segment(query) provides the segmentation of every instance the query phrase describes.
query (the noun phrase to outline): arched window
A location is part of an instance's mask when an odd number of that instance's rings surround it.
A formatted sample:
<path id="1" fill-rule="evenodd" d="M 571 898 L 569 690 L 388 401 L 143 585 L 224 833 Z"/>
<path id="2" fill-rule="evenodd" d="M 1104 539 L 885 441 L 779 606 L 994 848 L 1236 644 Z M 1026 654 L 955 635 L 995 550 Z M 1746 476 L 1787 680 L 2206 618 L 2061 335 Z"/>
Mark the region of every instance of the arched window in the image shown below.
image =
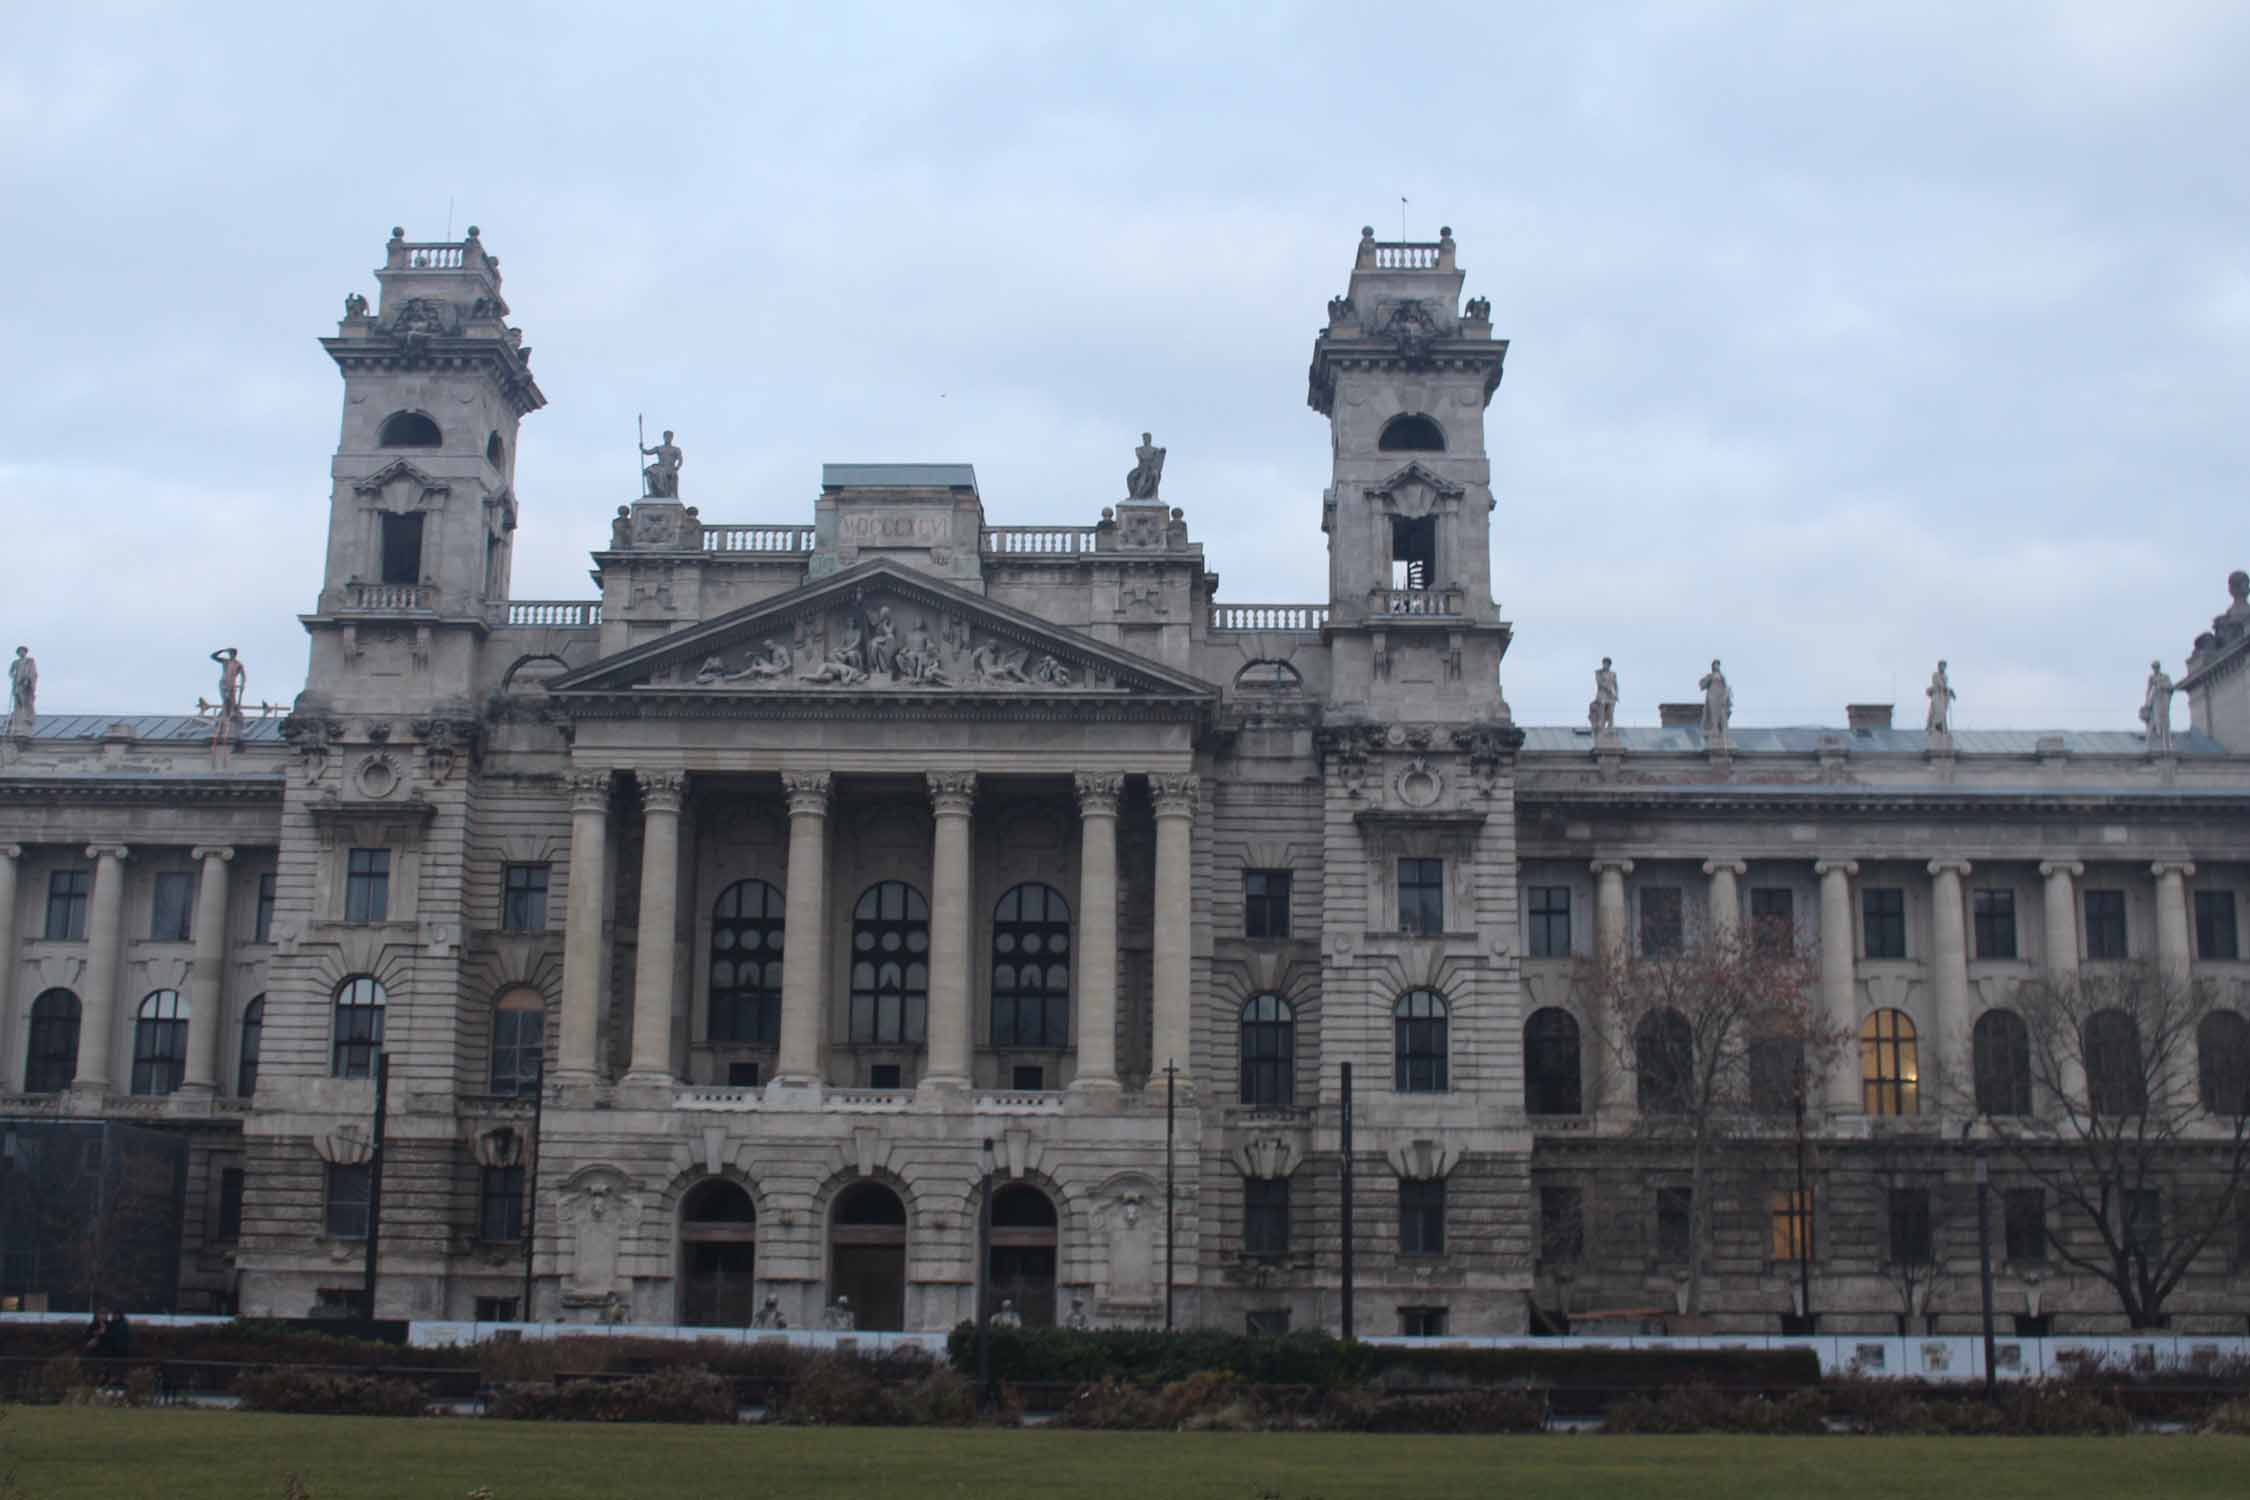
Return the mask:
<path id="1" fill-rule="evenodd" d="M 2138 1024 L 2128 1013 L 2114 1008 L 2097 1011 L 2086 1018 L 2083 1029 L 2084 1064 L 2090 1107 L 2096 1115 L 2131 1116 L 2147 1111 L 2147 1080 L 2144 1072 Z"/>
<path id="2" fill-rule="evenodd" d="M 1292 663 L 1277 659 L 1256 659 L 1245 664 L 1235 675 L 1234 684 L 1238 689 L 1264 692 L 1289 692 L 1299 690 L 1303 685 L 1302 675 Z"/>
<path id="3" fill-rule="evenodd" d="M 261 994 L 253 999 L 244 1009 L 241 1020 L 241 1033 L 238 1057 L 237 1097 L 245 1099 L 253 1097 L 256 1089 L 262 1043 L 262 1033 L 266 997 Z"/>
<path id="4" fill-rule="evenodd" d="M 2215 1010 L 2205 1016 L 2197 1028 L 2200 1095 L 2203 1107 L 2213 1114 L 2232 1118 L 2250 1114 L 2250 1021 L 2233 1011 Z"/>
<path id="5" fill-rule="evenodd" d="M 442 435 L 436 423 L 428 416 L 420 412 L 400 411 L 387 416 L 381 427 L 378 439 L 379 447 L 428 449 L 442 447 Z"/>
<path id="6" fill-rule="evenodd" d="M 700 1182 L 683 1196 L 681 1212 L 683 1226 L 710 1225 L 749 1225 L 755 1222 L 754 1201 L 742 1186 L 726 1179 L 715 1178 Z"/>
<path id="7" fill-rule="evenodd" d="M 748 1326 L 755 1317 L 756 1233 L 754 1204 L 749 1193 L 736 1182 L 714 1178 L 700 1182 L 683 1196 L 681 1207 L 681 1322 L 690 1326 Z"/>
<path id="8" fill-rule="evenodd" d="M 1414 451 L 1425 452 L 1443 452 L 1446 446 L 1443 430 L 1438 423 L 1428 416 L 1419 414 L 1403 414 L 1390 420 L 1382 430 L 1379 440 L 1379 451 L 1388 452 Z"/>
<path id="9" fill-rule="evenodd" d="M 189 1004 L 177 990 L 152 991 L 141 1002 L 136 1016 L 130 1092 L 138 1096 L 166 1095 L 176 1091 L 182 1081 L 187 1047 Z"/>
<path id="10" fill-rule="evenodd" d="M 1665 1008 L 1649 1012 L 1635 1028 L 1634 1041 L 1637 1107 L 1645 1114 L 1684 1114 L 1694 1101 L 1695 1045 L 1693 1029 L 1687 1019 L 1675 1009 Z"/>
<path id="11" fill-rule="evenodd" d="M 1028 1183 L 1016 1182 L 998 1186 L 992 1200 L 986 1290 L 993 1313 L 1008 1305 L 1027 1326 L 1042 1327 L 1054 1324 L 1059 1222 L 1055 1204 L 1046 1193 Z"/>
<path id="12" fill-rule="evenodd" d="M 504 993 L 495 1003 L 489 1073 L 490 1093 L 503 1096 L 526 1096 L 537 1089 L 543 1068 L 545 1002 L 539 990 L 519 986 Z"/>
<path id="13" fill-rule="evenodd" d="M 728 884 L 714 903 L 710 944 L 708 1040 L 775 1046 L 778 1042 L 784 942 L 784 900 L 781 891 L 763 880 L 747 879 Z"/>
<path id="14" fill-rule="evenodd" d="M 1240 1100 L 1244 1105 L 1263 1108 L 1286 1108 L 1294 1104 L 1294 1009 L 1278 994 L 1267 993 L 1253 997 L 1241 1007 L 1239 1032 Z"/>
<path id="15" fill-rule="evenodd" d="M 1972 1030 L 1972 1068 L 1977 1112 L 1986 1116 L 2029 1116 L 2032 1111 L 2032 1076 L 2029 1027 L 2022 1017 L 2010 1009 L 1991 1009 L 1980 1015 Z"/>
<path id="16" fill-rule="evenodd" d="M 1861 1024 L 1860 1037 L 1864 1113 L 1873 1116 L 1911 1116 L 1919 1113 L 1919 1075 L 1917 1034 L 1911 1018 L 1893 1008 L 1873 1011 Z"/>
<path id="17" fill-rule="evenodd" d="M 1403 994 L 1394 1006 L 1395 1057 L 1395 1087 L 1398 1092 L 1442 1092 L 1448 1089 L 1449 1010 L 1445 997 L 1431 989 L 1414 989 Z"/>
<path id="18" fill-rule="evenodd" d="M 496 469 L 504 467 L 505 447 L 502 439 L 496 430 L 489 432 L 485 450 L 485 454 L 488 464 Z"/>
<path id="19" fill-rule="evenodd" d="M 836 1200 L 830 1219 L 830 1305 L 848 1301 L 850 1326 L 862 1331 L 885 1331 L 903 1328 L 908 1226 L 905 1205 L 891 1188 L 881 1183 L 860 1181 L 847 1189 Z"/>
<path id="20" fill-rule="evenodd" d="M 63 1092 L 75 1079 L 82 1006 L 76 996 L 64 988 L 47 989 L 35 999 L 29 1013 L 29 1033 L 25 1092 L 38 1094 Z"/>
<path id="21" fill-rule="evenodd" d="M 387 996 L 382 985 L 370 976 L 360 975 L 346 979 L 335 991 L 333 1021 L 332 1076 L 345 1079 L 372 1078 L 375 1072 L 376 1058 L 382 1047 Z"/>
<path id="22" fill-rule="evenodd" d="M 1524 1025 L 1525 1108 L 1530 1115 L 1575 1115 L 1582 1112 L 1581 1043 L 1579 1022 L 1569 1011 L 1556 1007 L 1545 1007 L 1533 1012 Z"/>
<path id="23" fill-rule="evenodd" d="M 855 904 L 852 931 L 852 961 L 849 1006 L 850 1041 L 860 1044 L 919 1045 L 924 1039 L 928 981 L 928 908 L 922 893 L 906 883 L 888 881 L 869 887 Z"/>
<path id="24" fill-rule="evenodd" d="M 991 996 L 993 1046 L 1022 1048 L 1061 1048 L 1068 1045 L 1071 935 L 1070 911 L 1061 893 L 1048 885 L 1032 883 L 1015 886 L 1000 898 L 993 919 Z"/>

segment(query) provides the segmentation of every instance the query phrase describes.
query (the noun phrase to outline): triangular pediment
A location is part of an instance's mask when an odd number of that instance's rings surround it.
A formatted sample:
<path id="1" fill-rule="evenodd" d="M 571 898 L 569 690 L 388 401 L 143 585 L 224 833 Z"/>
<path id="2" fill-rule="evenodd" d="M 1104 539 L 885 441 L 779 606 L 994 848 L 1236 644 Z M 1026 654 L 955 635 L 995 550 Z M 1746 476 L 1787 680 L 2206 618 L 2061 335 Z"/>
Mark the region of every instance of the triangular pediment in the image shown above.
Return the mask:
<path id="1" fill-rule="evenodd" d="M 1379 483 L 1368 487 L 1367 494 L 1371 497 L 1400 496 L 1417 489 L 1450 499 L 1457 499 L 1465 492 L 1462 485 L 1446 480 L 1418 461 L 1411 461 Z"/>
<path id="2" fill-rule="evenodd" d="M 859 704 L 910 699 L 935 707 L 951 702 L 1123 700 L 1198 705 L 1216 699 L 1218 689 L 1198 678 L 995 602 L 888 559 L 878 559 L 650 641 L 553 680 L 548 690 L 559 701 L 631 698 L 754 712 L 758 703 L 785 701 L 801 712 L 809 700 Z"/>

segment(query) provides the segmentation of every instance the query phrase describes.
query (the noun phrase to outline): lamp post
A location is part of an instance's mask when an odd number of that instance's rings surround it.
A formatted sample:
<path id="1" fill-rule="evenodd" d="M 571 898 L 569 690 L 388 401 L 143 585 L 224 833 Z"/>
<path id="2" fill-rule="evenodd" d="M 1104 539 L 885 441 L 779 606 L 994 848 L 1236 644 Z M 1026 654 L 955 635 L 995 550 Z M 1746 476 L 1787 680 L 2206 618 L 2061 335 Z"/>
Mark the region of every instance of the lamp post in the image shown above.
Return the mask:
<path id="1" fill-rule="evenodd" d="M 386 1133 L 389 1056 L 385 1051 L 378 1053 L 375 1066 L 375 1087 L 373 1121 L 373 1148 L 369 1166 L 367 1231 L 364 1246 L 364 1317 L 371 1321 L 375 1318 L 385 1154 L 384 1139 Z"/>
<path id="2" fill-rule="evenodd" d="M 1341 1166 L 1340 1203 L 1341 1261 L 1341 1337 L 1348 1342 L 1355 1339 L 1354 1231 L 1353 1110 L 1353 1065 L 1347 1061 L 1341 1064 L 1340 1145 Z"/>
<path id="3" fill-rule="evenodd" d="M 1979 1138 L 1974 1145 L 1974 1177 L 1977 1207 L 1984 1380 L 1985 1393 L 1988 1401 L 1996 1395 L 1994 1293 L 1989 1216 L 1989 1165 L 1986 1144 Z M 1976 1124 L 1973 1119 L 1963 1125 L 1964 1139 Z"/>
<path id="4" fill-rule="evenodd" d="M 979 1403 L 988 1408 L 993 1404 L 990 1362 L 988 1273 L 990 1252 L 992 1177 L 995 1161 L 993 1139 L 985 1137 L 980 1147 L 979 1162 L 981 1184 L 979 1198 L 975 1276 L 977 1385 Z"/>
<path id="5" fill-rule="evenodd" d="M 1175 1176 L 1176 1063 L 1168 1061 L 1165 1071 L 1167 1082 L 1166 1105 L 1165 1182 L 1165 1267 L 1164 1330 L 1170 1333 L 1174 1326 L 1174 1291 L 1175 1269 L 1174 1244 Z"/>
<path id="6" fill-rule="evenodd" d="M 525 1206 L 523 1232 L 522 1297 L 519 1312 L 524 1322 L 533 1321 L 534 1265 L 534 1248 L 536 1225 L 536 1199 L 538 1183 L 538 1152 L 543 1143 L 544 1055 L 537 1062 L 533 1093 L 532 1130 L 525 1144 Z"/>
<path id="7" fill-rule="evenodd" d="M 1799 1066 L 1794 1100 L 1795 1116 L 1795 1177 L 1796 1243 L 1799 1283 L 1799 1312 L 1804 1332 L 1810 1334 L 1814 1328 L 1810 1286 L 1810 1259 L 1813 1218 L 1808 1192 L 1806 1163 L 1807 1143 L 1805 1097 L 1807 1090 L 1806 1070 Z"/>

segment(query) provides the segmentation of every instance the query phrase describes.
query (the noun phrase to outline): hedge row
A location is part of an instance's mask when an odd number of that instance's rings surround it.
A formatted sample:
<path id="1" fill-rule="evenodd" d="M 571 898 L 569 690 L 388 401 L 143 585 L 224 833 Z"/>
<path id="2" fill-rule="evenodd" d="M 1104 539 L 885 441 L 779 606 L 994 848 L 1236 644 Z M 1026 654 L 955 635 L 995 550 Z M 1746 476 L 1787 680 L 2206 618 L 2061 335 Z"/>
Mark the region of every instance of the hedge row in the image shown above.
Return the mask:
<path id="1" fill-rule="evenodd" d="M 990 1370 L 994 1380 L 1076 1384 L 1110 1378 L 1147 1383 L 1175 1382 L 1208 1371 L 1226 1372 L 1252 1384 L 1306 1386 L 1323 1389 L 1496 1387 L 1526 1383 L 1576 1388 L 1635 1389 L 1691 1384 L 1738 1390 L 1787 1390 L 1820 1384 L 1818 1357 L 1809 1350 L 1599 1349 L 1576 1347 L 1421 1347 L 1349 1343 L 1312 1332 L 1265 1339 L 1205 1329 L 1174 1331 L 990 1328 Z M 977 1338 L 974 1324 L 962 1324 L 948 1338 L 948 1357 L 957 1370 L 975 1371 Z"/>

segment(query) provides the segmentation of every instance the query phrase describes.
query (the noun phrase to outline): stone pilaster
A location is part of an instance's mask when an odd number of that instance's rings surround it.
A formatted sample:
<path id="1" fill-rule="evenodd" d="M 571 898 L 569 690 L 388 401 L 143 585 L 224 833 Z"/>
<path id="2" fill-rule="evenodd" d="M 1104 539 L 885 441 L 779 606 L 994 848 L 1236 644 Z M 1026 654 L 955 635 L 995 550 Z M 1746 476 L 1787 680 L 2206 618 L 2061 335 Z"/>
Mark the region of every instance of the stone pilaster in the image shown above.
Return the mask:
<path id="1" fill-rule="evenodd" d="M 1192 839 L 1200 779 L 1190 774 L 1151 776 L 1156 822 L 1154 926 L 1154 1008 L 1152 1032 L 1151 1082 L 1161 1079 L 1167 1062 L 1177 1066 L 1171 1081 L 1183 1092 L 1191 1086 L 1191 982 L 1193 895 Z"/>
<path id="2" fill-rule="evenodd" d="M 679 825 L 686 778 L 677 772 L 643 771 L 638 773 L 644 813 L 631 1055 L 625 1083 L 639 1087 L 666 1086 L 672 1081 L 671 1034 L 676 999 Z"/>
<path id="3" fill-rule="evenodd" d="M 231 847 L 196 847 L 191 854 L 200 862 L 199 885 L 192 926 L 193 952 L 190 971 L 187 1050 L 181 1091 L 211 1096 L 217 1089 L 219 1040 L 223 1032 L 223 985 L 228 923 L 229 867 L 235 852 Z"/>
<path id="4" fill-rule="evenodd" d="M 927 776 L 934 814 L 930 912 L 930 967 L 928 984 L 927 1065 L 920 1087 L 931 1090 L 966 1089 L 971 1085 L 970 1060 L 973 1055 L 973 1019 L 970 1001 L 972 856 L 971 824 L 977 781 L 975 772 L 930 772 Z"/>
<path id="5" fill-rule="evenodd" d="M 118 845 L 89 846 L 86 855 L 96 861 L 88 924 L 88 952 L 77 1067 L 73 1089 L 98 1097 L 109 1092 L 116 1025 L 125 871 L 128 849 Z"/>
<path id="6" fill-rule="evenodd" d="M 1731 944 L 1740 936 L 1741 914 L 1738 880 L 1747 875 L 1747 863 L 1740 860 L 1713 860 L 1704 862 L 1702 869 L 1709 880 L 1709 922 L 1713 938 L 1723 944 Z"/>
<path id="7" fill-rule="evenodd" d="M 773 1088 L 817 1089 L 821 1083 L 821 1040 L 825 1022 L 824 957 L 829 810 L 832 788 L 830 773 L 784 773 L 783 780 L 789 816 L 780 1055 Z"/>
<path id="8" fill-rule="evenodd" d="M 1117 808 L 1121 776 L 1079 773 L 1074 780 L 1081 816 L 1078 1026 L 1074 1090 L 1117 1090 L 1116 1053 L 1118 940 L 1117 931 Z"/>
<path id="9" fill-rule="evenodd" d="M 606 770 L 576 774 L 572 780 L 572 827 L 567 898 L 561 1026 L 558 1047 L 558 1083 L 583 1086 L 594 1082 L 603 981 L 603 936 L 611 773 Z"/>
<path id="10" fill-rule="evenodd" d="M 1851 881 L 1860 868 L 1855 861 L 1819 860 L 1813 867 L 1821 882 L 1820 901 L 1819 967 L 1822 1008 L 1829 1025 L 1844 1039 L 1839 1059 L 1828 1075 L 1828 1102 L 1831 1110 L 1845 1114 L 1862 1109 L 1855 978 L 1855 947 Z"/>
<path id="11" fill-rule="evenodd" d="M 1967 860 L 1941 858 L 1928 861 L 1927 869 L 1933 880 L 1932 1027 L 1941 1084 L 1947 1089 L 1966 1090 L 1972 1081 L 1968 1075 L 1970 1010 L 1965 896 L 1963 882 L 1973 868 Z"/>
<path id="12" fill-rule="evenodd" d="M 23 1078 L 16 1070 L 18 1058 L 24 1058 L 28 1040 L 18 1041 L 21 1031 L 16 1020 L 14 996 L 17 959 L 16 903 L 21 845 L 0 843 L 0 1090 L 12 1090 L 21 1086 Z"/>

